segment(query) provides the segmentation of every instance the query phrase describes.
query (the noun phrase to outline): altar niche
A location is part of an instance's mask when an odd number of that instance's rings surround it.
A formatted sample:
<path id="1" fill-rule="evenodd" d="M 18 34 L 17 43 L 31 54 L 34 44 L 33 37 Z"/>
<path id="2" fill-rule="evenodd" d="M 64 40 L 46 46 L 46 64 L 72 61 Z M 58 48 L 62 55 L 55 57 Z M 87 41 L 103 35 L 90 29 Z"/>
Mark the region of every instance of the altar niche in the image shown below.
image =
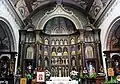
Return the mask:
<path id="1" fill-rule="evenodd" d="M 98 29 L 92 28 L 92 26 L 89 26 L 88 28 L 87 24 L 84 28 L 76 29 L 75 25 L 68 19 L 64 17 L 57 17 L 50 19 L 45 25 L 43 29 L 44 30 L 36 30 L 35 28 L 31 28 L 31 26 L 26 26 L 29 27 L 19 31 L 20 36 L 19 49 L 19 63 L 21 67 L 23 75 L 27 72 L 28 72 L 28 70 L 27 66 L 31 65 L 31 71 L 34 72 L 35 68 L 39 67 L 40 66 L 44 67 L 50 71 L 52 77 L 68 77 L 73 68 L 75 68 L 80 74 L 83 70 L 83 66 L 84 67 L 87 69 L 89 69 L 89 63 L 93 63 L 92 64 L 95 70 L 95 72 L 98 72 L 98 68 L 99 70 L 101 64 L 100 59 L 100 43 L 99 36 L 100 30 Z M 29 29 L 30 27 L 31 29 L 31 30 Z"/>

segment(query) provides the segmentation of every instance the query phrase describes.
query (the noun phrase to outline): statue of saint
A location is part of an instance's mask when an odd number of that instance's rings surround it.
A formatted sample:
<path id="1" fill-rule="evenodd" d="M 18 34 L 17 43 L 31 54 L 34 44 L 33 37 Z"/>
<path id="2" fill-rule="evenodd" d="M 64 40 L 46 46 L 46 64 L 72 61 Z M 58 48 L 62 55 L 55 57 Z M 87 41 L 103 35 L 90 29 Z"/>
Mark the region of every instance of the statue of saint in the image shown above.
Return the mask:
<path id="1" fill-rule="evenodd" d="M 68 55 L 67 48 L 64 48 L 64 50 L 63 55 L 66 56 Z"/>
<path id="2" fill-rule="evenodd" d="M 52 56 L 56 56 L 56 51 L 54 47 L 52 51 Z"/>
<path id="3" fill-rule="evenodd" d="M 95 69 L 91 63 L 90 61 L 88 68 L 89 75 L 90 77 L 95 73 Z"/>

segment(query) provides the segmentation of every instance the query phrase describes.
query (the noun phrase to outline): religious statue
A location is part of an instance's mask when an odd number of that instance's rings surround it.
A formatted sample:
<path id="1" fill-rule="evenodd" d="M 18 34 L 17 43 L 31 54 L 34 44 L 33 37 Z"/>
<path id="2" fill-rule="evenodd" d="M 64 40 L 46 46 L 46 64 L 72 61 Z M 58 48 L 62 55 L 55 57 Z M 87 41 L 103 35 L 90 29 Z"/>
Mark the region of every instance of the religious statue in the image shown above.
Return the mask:
<path id="1" fill-rule="evenodd" d="M 54 47 L 52 51 L 52 56 L 56 56 L 56 51 Z"/>
<path id="2" fill-rule="evenodd" d="M 47 39 L 45 39 L 45 44 L 48 45 L 48 43 L 49 43 Z"/>
<path id="3" fill-rule="evenodd" d="M 72 46 L 72 47 L 71 51 L 72 50 L 71 54 L 74 55 L 75 55 L 75 46 Z"/>
<path id="4" fill-rule="evenodd" d="M 48 55 L 48 47 L 45 47 L 44 50 L 44 55 Z"/>
<path id="5" fill-rule="evenodd" d="M 73 39 L 71 39 L 71 44 L 75 44 L 75 40 Z"/>
<path id="6" fill-rule="evenodd" d="M 29 73 L 33 72 L 32 71 L 32 66 L 29 62 L 29 65 L 27 67 Z"/>
<path id="7" fill-rule="evenodd" d="M 68 54 L 67 48 L 64 48 L 64 50 L 63 55 L 65 56 L 69 55 Z"/>
<path id="8" fill-rule="evenodd" d="M 59 45 L 59 40 L 56 40 L 56 45 Z"/>
<path id="9" fill-rule="evenodd" d="M 52 40 L 52 45 L 55 45 L 55 42 L 56 41 Z"/>
<path id="10" fill-rule="evenodd" d="M 59 47 L 58 49 L 57 56 L 62 56 L 62 49 Z"/>
<path id="11" fill-rule="evenodd" d="M 88 66 L 89 77 L 92 78 L 96 77 L 95 69 L 91 62 L 90 62 Z"/>
<path id="12" fill-rule="evenodd" d="M 68 45 L 68 43 L 66 39 L 64 42 L 64 45 Z"/>
<path id="13" fill-rule="evenodd" d="M 63 40 L 60 40 L 60 45 L 63 45 Z"/>

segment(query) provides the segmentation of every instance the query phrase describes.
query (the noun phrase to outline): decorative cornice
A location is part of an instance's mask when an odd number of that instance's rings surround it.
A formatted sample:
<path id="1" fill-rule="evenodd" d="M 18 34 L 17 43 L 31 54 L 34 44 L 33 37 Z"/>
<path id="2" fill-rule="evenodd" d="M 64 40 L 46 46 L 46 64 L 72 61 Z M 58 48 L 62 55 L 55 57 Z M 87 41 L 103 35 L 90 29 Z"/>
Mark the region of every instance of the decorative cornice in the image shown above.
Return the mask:
<path id="1" fill-rule="evenodd" d="M 97 16 L 95 23 L 94 21 L 94 24 L 97 29 L 102 23 L 106 17 L 109 17 L 107 16 L 111 13 L 115 6 L 116 6 L 117 2 L 116 0 L 111 0 L 105 8 L 100 14 L 98 18 Z"/>
<path id="2" fill-rule="evenodd" d="M 2 0 L 2 2 L 6 7 L 7 12 L 8 11 L 11 16 L 11 18 L 12 16 L 15 22 L 17 23 L 15 24 L 18 24 L 20 28 L 23 28 L 25 25 L 23 21 L 21 19 L 13 6 L 9 0 Z"/>

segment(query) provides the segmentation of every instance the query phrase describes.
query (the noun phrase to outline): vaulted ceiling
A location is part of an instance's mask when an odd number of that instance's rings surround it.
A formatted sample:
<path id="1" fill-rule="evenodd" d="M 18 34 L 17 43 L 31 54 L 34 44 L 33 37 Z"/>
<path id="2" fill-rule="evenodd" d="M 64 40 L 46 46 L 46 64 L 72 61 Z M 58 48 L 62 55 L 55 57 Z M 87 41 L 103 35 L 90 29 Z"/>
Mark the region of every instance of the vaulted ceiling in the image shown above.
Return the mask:
<path id="1" fill-rule="evenodd" d="M 48 7 L 53 6 L 57 4 L 58 3 L 62 4 L 63 6 L 67 6 L 75 9 L 80 11 L 85 15 L 93 20 L 94 20 L 101 15 L 99 14 L 102 13 L 105 9 L 110 3 L 112 0 L 11 0 L 12 4 L 14 5 L 16 9 L 19 13 L 17 14 L 20 14 L 21 18 L 24 20 L 30 16 L 32 16 L 36 14 L 40 9 L 47 7 L 50 8 Z"/>

